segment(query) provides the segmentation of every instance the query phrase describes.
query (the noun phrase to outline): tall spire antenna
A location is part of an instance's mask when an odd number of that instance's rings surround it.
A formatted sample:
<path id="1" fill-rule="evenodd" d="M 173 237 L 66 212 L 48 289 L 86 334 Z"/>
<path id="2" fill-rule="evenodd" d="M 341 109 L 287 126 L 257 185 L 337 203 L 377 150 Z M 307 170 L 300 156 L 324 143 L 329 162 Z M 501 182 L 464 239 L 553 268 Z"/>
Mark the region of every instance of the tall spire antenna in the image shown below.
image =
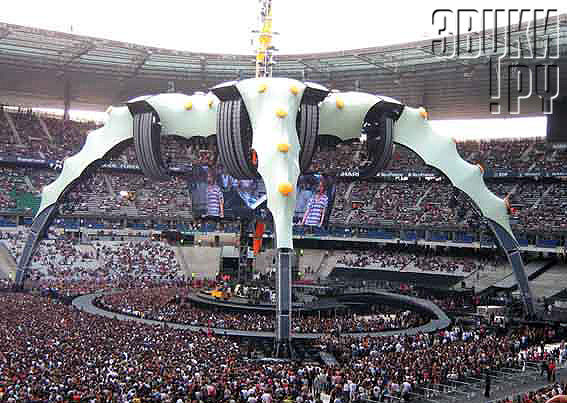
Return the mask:
<path id="1" fill-rule="evenodd" d="M 256 77 L 272 77 L 273 57 L 273 53 L 276 49 L 272 46 L 272 40 L 274 33 L 272 30 L 272 0 L 259 0 L 260 9 L 259 22 L 259 30 L 253 32 L 257 34 L 256 55 Z"/>

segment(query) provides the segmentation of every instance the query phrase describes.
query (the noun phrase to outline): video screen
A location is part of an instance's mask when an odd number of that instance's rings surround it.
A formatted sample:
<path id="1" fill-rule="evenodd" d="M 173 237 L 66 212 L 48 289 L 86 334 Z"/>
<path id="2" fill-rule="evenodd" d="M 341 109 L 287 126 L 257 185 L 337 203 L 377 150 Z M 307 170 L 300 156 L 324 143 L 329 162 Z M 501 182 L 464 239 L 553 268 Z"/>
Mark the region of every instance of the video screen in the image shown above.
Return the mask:
<path id="1" fill-rule="evenodd" d="M 238 180 L 227 174 L 207 167 L 194 167 L 191 184 L 192 192 L 192 207 L 194 217 L 226 219 L 234 219 L 246 217 L 260 216 L 265 219 L 268 214 L 265 199 L 266 191 L 262 179 L 246 180 Z M 294 220 L 294 225 L 313 226 L 319 227 L 326 224 L 334 196 L 335 186 L 331 178 L 315 174 L 302 176 L 298 179 L 298 190 Z"/>
<path id="2" fill-rule="evenodd" d="M 332 178 L 317 174 L 301 176 L 298 181 L 298 192 L 296 202 L 296 207 L 294 217 L 294 224 L 298 225 L 322 227 L 326 224 L 334 198 L 335 187 Z"/>

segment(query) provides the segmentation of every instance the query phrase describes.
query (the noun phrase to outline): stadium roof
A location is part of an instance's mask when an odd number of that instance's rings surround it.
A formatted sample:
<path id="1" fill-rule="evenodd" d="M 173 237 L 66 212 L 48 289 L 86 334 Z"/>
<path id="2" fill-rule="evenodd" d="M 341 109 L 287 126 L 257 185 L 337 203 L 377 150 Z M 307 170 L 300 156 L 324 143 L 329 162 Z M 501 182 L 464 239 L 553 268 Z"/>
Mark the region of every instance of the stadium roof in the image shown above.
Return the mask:
<path id="1" fill-rule="evenodd" d="M 27 27 L 0 23 L 0 102 L 13 105 L 62 108 L 65 92 L 70 94 L 73 109 L 105 110 L 108 105 L 117 104 L 140 95 L 167 92 L 172 81 L 177 92 L 191 93 L 205 90 L 221 82 L 254 76 L 254 56 L 177 51 Z M 489 56 L 495 58 L 505 51 L 506 32 L 501 28 L 494 36 L 499 46 L 498 50 L 474 59 L 454 58 L 441 58 L 432 51 L 432 40 L 427 40 L 388 46 L 323 53 L 277 55 L 274 75 L 318 82 L 330 88 L 365 91 L 389 96 L 411 105 L 425 105 L 434 119 L 491 117 L 489 110 Z M 502 83 L 506 83 L 508 66 L 517 63 L 533 66 L 538 63 L 552 62 L 558 65 L 560 70 L 567 71 L 567 13 L 556 18 L 560 21 L 559 59 L 503 58 Z M 519 27 L 515 26 L 510 33 L 512 51 L 530 51 L 524 37 L 528 22 Z M 541 101 L 535 95 L 522 103 L 522 115 L 541 115 Z M 537 21 L 535 27 L 539 44 L 543 47 L 543 39 L 550 36 L 543 21 Z M 473 54 L 481 45 L 481 34 L 473 34 L 472 39 Z M 567 72 L 561 77 L 561 88 L 567 89 Z M 461 52 L 468 45 L 464 38 L 460 43 Z"/>

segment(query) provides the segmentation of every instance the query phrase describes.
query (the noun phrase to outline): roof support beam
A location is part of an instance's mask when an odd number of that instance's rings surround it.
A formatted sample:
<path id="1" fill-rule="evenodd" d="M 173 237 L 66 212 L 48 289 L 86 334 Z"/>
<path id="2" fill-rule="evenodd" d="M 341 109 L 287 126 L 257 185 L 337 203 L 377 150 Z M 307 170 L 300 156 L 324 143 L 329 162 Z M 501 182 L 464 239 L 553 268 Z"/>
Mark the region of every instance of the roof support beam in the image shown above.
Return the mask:
<path id="1" fill-rule="evenodd" d="M 316 67 L 311 64 L 306 62 L 301 59 L 298 59 L 297 62 L 310 69 L 311 70 L 321 74 L 325 74 L 325 72 L 324 72 L 317 67 Z"/>
<path id="2" fill-rule="evenodd" d="M 323 71 L 321 68 L 317 67 L 310 63 L 306 62 L 302 59 L 298 59 L 297 61 L 298 63 L 319 74 L 327 76 L 328 79 L 331 80 L 331 72 L 329 68 L 327 71 Z"/>
<path id="3" fill-rule="evenodd" d="M 393 69 L 385 66 L 384 64 L 369 58 L 370 57 L 364 56 L 366 55 L 355 54 L 354 57 L 365 62 L 378 68 L 392 73 L 396 73 L 398 72 Z"/>
<path id="4" fill-rule="evenodd" d="M 65 78 L 64 89 L 64 111 L 63 120 L 67 121 L 68 119 L 69 121 L 69 114 L 71 107 L 71 84 L 69 78 Z"/>
<path id="5" fill-rule="evenodd" d="M 70 51 L 69 55 L 62 61 L 61 65 L 61 69 L 64 70 L 67 66 L 87 53 L 97 47 L 94 42 L 82 42 L 82 43 L 69 49 Z"/>
<path id="6" fill-rule="evenodd" d="M 454 58 L 446 58 L 447 61 L 451 61 L 464 66 L 468 66 L 471 64 L 466 62 L 456 57 L 452 57 Z M 417 47 L 416 49 L 428 54 L 438 57 L 440 57 L 439 56 L 429 49 L 428 49 L 425 47 Z"/>
<path id="7" fill-rule="evenodd" d="M 10 29 L 6 28 L 1 28 L 0 31 L 0 40 L 1 40 L 9 36 L 12 32 Z"/>
<path id="8" fill-rule="evenodd" d="M 200 59 L 200 79 L 202 83 L 203 88 L 208 88 L 207 81 L 207 59 L 205 56 L 201 56 Z"/>
<path id="9" fill-rule="evenodd" d="M 130 78 L 135 78 L 138 74 L 141 69 L 151 56 L 152 52 L 148 51 L 146 52 L 140 53 L 140 55 L 134 58 L 132 61 L 134 63 L 134 67 L 131 75 Z"/>

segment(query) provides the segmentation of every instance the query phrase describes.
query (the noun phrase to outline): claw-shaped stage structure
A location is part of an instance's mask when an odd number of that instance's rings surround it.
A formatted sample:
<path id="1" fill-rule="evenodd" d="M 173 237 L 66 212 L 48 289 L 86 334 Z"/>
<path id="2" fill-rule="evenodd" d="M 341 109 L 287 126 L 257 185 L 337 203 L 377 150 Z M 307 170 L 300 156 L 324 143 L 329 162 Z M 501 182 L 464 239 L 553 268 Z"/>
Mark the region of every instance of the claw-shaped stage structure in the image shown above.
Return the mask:
<path id="1" fill-rule="evenodd" d="M 265 184 L 269 208 L 274 218 L 277 246 L 280 257 L 278 267 L 277 339 L 283 343 L 290 339 L 291 287 L 290 255 L 292 248 L 292 222 L 296 198 L 296 186 L 299 175 L 309 167 L 318 135 L 332 135 L 343 140 L 359 138 L 362 131 L 366 132 L 368 149 L 373 162 L 360 173 L 360 178 L 376 175 L 390 160 L 394 142 L 414 151 L 429 165 L 441 171 L 455 187 L 467 194 L 489 223 L 507 256 L 518 280 L 526 312 L 531 315 L 535 314 L 533 301 L 519 251 L 519 246 L 510 227 L 506 202 L 490 192 L 484 183 L 482 167 L 463 161 L 457 152 L 455 141 L 434 132 L 429 124 L 425 110 L 410 108 L 392 99 L 359 92 L 331 93 L 320 85 L 283 78 L 265 77 L 221 84 L 205 95 L 164 94 L 137 98 L 120 107 L 110 108 L 107 124 L 89 134 L 82 151 L 65 160 L 60 177 L 43 189 L 41 204 L 33 223 L 30 234 L 18 266 L 16 285 L 21 287 L 34 251 L 57 211 L 57 206 L 68 192 L 115 148 L 129 140 L 133 140 L 139 164 L 144 174 L 156 180 L 166 180 L 169 172 L 161 160 L 159 136 L 180 136 L 185 138 L 216 135 L 220 161 L 231 176 L 242 179 L 261 176 Z"/>

